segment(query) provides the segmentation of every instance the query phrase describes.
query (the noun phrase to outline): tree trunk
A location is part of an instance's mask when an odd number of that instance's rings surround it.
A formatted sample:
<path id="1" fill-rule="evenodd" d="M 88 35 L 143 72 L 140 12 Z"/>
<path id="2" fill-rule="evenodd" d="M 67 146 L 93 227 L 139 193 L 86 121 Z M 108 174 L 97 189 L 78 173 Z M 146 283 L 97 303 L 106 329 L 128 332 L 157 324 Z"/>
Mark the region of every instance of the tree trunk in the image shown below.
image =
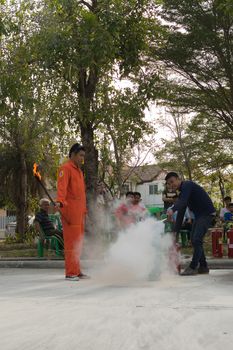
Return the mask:
<path id="1" fill-rule="evenodd" d="M 224 183 L 224 179 L 223 179 L 221 174 L 219 171 L 218 176 L 219 182 L 218 180 L 220 192 L 221 193 L 221 197 L 223 205 L 224 206 L 225 189 Z"/>
<path id="2" fill-rule="evenodd" d="M 118 149 L 117 143 L 114 135 L 114 131 L 109 127 L 108 126 L 108 130 L 110 134 L 113 144 L 115 159 L 115 163 L 114 176 L 116 181 L 117 187 L 117 194 L 119 198 L 124 194 L 123 191 L 123 186 L 122 173 L 122 169 L 123 165 L 121 160 L 120 153 Z"/>
<path id="3" fill-rule="evenodd" d="M 183 141 L 182 132 L 183 126 L 182 115 L 181 118 L 179 113 L 178 116 L 175 116 L 174 114 L 173 119 L 175 124 L 176 132 L 178 140 L 184 160 L 184 164 L 187 170 L 188 174 L 188 178 L 192 181 L 192 172 L 190 160 L 188 153 L 187 155 L 186 146 Z"/>
<path id="4" fill-rule="evenodd" d="M 94 132 L 92 124 L 90 123 L 84 125 L 84 124 L 80 122 L 81 135 L 82 143 L 85 148 L 85 166 L 84 164 L 85 178 L 87 195 L 87 199 L 88 201 L 96 196 L 96 192 L 98 179 L 98 152 L 94 144 Z"/>
<path id="5" fill-rule="evenodd" d="M 80 122 L 80 126 L 82 143 L 85 148 L 85 159 L 84 168 L 86 188 L 87 200 L 88 216 L 86 222 L 85 228 L 86 234 L 90 237 L 94 238 L 96 235 L 96 221 L 95 200 L 97 193 L 98 171 L 98 152 L 95 147 L 94 142 L 94 132 L 93 127 L 90 123 L 84 124 Z"/>
<path id="6" fill-rule="evenodd" d="M 20 158 L 20 170 L 18 175 L 19 177 L 19 183 L 17 199 L 16 206 L 16 218 L 17 222 L 16 231 L 20 235 L 21 241 L 23 241 L 25 232 L 26 231 L 27 215 L 27 169 L 25 155 L 24 153 L 20 152 L 19 156 Z"/>

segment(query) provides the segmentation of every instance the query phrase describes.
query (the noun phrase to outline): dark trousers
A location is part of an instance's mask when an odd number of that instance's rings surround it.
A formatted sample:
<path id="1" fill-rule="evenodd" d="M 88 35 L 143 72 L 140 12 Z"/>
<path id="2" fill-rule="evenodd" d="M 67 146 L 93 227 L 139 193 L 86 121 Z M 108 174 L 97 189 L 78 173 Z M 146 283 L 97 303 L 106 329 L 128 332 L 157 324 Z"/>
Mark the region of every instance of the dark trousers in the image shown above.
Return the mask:
<path id="1" fill-rule="evenodd" d="M 194 224 L 186 222 L 182 225 L 181 230 L 187 230 L 187 240 L 190 241 L 192 229 L 192 225 Z"/>
<path id="2" fill-rule="evenodd" d="M 48 236 L 55 236 L 57 239 L 59 243 L 59 246 L 60 250 L 64 250 L 64 245 L 63 232 L 60 231 L 56 229 L 52 229 L 54 230 L 51 230 L 48 232 L 47 233 Z"/>
<path id="3" fill-rule="evenodd" d="M 191 236 L 191 240 L 193 248 L 193 256 L 190 265 L 191 268 L 195 269 L 197 268 L 199 264 L 203 267 L 207 267 L 206 257 L 205 256 L 203 246 L 203 239 L 208 229 L 212 225 L 213 221 L 213 216 L 209 215 L 207 216 L 203 216 L 199 218 L 194 221 Z"/>

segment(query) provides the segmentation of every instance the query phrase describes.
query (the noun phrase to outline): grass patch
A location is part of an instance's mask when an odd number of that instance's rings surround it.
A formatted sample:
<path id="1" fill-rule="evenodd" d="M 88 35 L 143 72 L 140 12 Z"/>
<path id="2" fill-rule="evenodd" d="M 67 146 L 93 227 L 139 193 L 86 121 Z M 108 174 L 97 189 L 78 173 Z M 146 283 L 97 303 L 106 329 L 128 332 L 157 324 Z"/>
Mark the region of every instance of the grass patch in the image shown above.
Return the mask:
<path id="1" fill-rule="evenodd" d="M 4 241 L 0 241 L 0 258 L 6 258 L 29 257 L 38 257 L 37 250 L 37 244 L 35 243 L 7 243 Z M 211 235 L 208 231 L 204 239 L 204 247 L 206 256 L 211 257 L 212 257 L 212 244 Z M 182 247 L 181 250 L 181 254 L 183 255 L 187 255 L 192 256 L 193 251 L 192 247 Z M 50 250 L 44 249 L 44 257 L 56 257 L 55 252 Z M 224 256 L 227 256 L 227 247 L 226 243 L 223 247 L 224 252 Z M 96 247 L 98 247 L 98 242 L 96 242 Z M 84 253 L 85 251 L 85 247 L 86 245 L 84 243 Z M 109 243 L 109 241 L 107 245 L 106 243 L 106 250 Z"/>
<path id="2" fill-rule="evenodd" d="M 37 244 L 35 243 L 7 243 L 1 240 L 0 245 L 0 258 L 29 258 L 38 257 L 37 248 Z M 50 249 L 49 250 L 45 248 L 44 251 L 44 257 L 51 258 L 56 257 L 55 251 L 54 251 Z"/>
<path id="3" fill-rule="evenodd" d="M 10 258 L 33 257 L 38 257 L 37 250 L 35 249 L 24 249 L 16 250 L 12 249 L 14 250 L 0 250 L 0 258 Z"/>
<path id="4" fill-rule="evenodd" d="M 210 231 L 205 235 L 204 240 L 204 247 L 205 255 L 208 257 L 213 257 L 212 252 L 212 240 L 211 233 Z M 182 247 L 181 249 L 181 253 L 184 255 L 191 255 L 193 254 L 193 250 L 192 247 Z M 225 242 L 223 245 L 223 257 L 227 257 L 228 255 L 228 250 L 227 245 Z"/>
<path id="5" fill-rule="evenodd" d="M 0 244 L 0 251 L 4 251 L 21 250 L 36 249 L 36 243 L 6 243 L 5 241 L 1 241 Z"/>

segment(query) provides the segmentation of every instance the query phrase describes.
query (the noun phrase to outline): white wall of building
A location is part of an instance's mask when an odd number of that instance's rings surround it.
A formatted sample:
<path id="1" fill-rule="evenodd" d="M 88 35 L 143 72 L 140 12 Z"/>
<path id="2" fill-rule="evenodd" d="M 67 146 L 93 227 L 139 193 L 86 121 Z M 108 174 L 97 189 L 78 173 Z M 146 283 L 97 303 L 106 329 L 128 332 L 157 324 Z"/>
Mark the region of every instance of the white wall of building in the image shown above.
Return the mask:
<path id="1" fill-rule="evenodd" d="M 164 191 L 164 185 L 165 181 L 163 180 L 156 180 L 151 182 L 138 185 L 137 185 L 135 190 L 141 193 L 143 203 L 147 206 L 154 206 L 163 207 L 162 194 L 163 189 Z M 150 186 L 152 186 L 155 185 L 158 190 L 158 194 L 150 194 Z"/>

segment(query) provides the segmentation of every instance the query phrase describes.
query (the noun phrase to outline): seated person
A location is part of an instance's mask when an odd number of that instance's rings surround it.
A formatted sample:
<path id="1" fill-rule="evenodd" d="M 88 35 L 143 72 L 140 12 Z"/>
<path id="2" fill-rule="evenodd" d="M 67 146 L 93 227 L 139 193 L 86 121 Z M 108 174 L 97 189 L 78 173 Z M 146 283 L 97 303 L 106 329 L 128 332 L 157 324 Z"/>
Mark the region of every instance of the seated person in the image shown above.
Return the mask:
<path id="1" fill-rule="evenodd" d="M 144 220 L 145 220 L 146 217 L 150 215 L 149 214 L 144 204 L 142 203 L 141 194 L 140 192 L 134 192 L 134 197 L 131 208 L 130 209 L 134 217 L 134 223 Z"/>
<path id="2" fill-rule="evenodd" d="M 231 197 L 227 196 L 224 199 L 225 207 L 221 209 L 220 214 L 220 219 L 223 223 L 225 221 L 224 217 L 225 213 L 229 213 L 230 212 L 229 207 L 230 202 L 231 204 Z"/>
<path id="3" fill-rule="evenodd" d="M 192 211 L 187 207 L 185 211 L 185 212 L 183 220 L 181 227 L 181 230 L 186 230 L 187 232 L 187 236 L 188 244 L 190 244 L 190 240 L 191 236 L 192 226 L 194 218 L 194 215 Z M 173 218 L 173 224 L 174 226 L 177 218 L 177 210 L 173 215 L 172 220 Z"/>
<path id="4" fill-rule="evenodd" d="M 186 210 L 183 223 L 181 229 L 186 230 L 187 230 L 187 235 L 188 243 L 191 244 L 190 242 L 191 238 L 191 233 L 193 225 L 193 222 L 195 218 L 193 213 L 187 206 Z"/>
<path id="5" fill-rule="evenodd" d="M 126 198 L 124 202 L 119 205 L 115 211 L 115 215 L 117 220 L 117 223 L 120 229 L 124 229 L 128 227 L 130 224 L 134 223 L 134 219 L 131 212 L 132 203 L 134 199 L 134 194 L 132 191 L 128 191 L 126 194 Z"/>
<path id="6" fill-rule="evenodd" d="M 177 192 L 172 190 L 173 189 L 169 188 L 167 184 L 165 184 L 165 188 L 162 194 L 162 199 L 164 203 L 164 213 L 166 213 L 167 209 L 171 207 L 175 202 L 177 200 L 178 196 Z"/>
<path id="7" fill-rule="evenodd" d="M 35 222 L 38 222 L 43 230 L 46 236 L 54 236 L 58 239 L 61 251 L 65 248 L 64 247 L 63 235 L 62 231 L 55 227 L 48 214 L 50 205 L 50 201 L 46 198 L 42 198 L 39 203 L 40 207 L 40 211 L 35 215 Z"/>
<path id="8" fill-rule="evenodd" d="M 233 203 L 230 203 L 228 207 L 229 208 L 229 212 L 224 214 L 224 229 L 227 230 L 232 227 L 233 227 Z"/>

